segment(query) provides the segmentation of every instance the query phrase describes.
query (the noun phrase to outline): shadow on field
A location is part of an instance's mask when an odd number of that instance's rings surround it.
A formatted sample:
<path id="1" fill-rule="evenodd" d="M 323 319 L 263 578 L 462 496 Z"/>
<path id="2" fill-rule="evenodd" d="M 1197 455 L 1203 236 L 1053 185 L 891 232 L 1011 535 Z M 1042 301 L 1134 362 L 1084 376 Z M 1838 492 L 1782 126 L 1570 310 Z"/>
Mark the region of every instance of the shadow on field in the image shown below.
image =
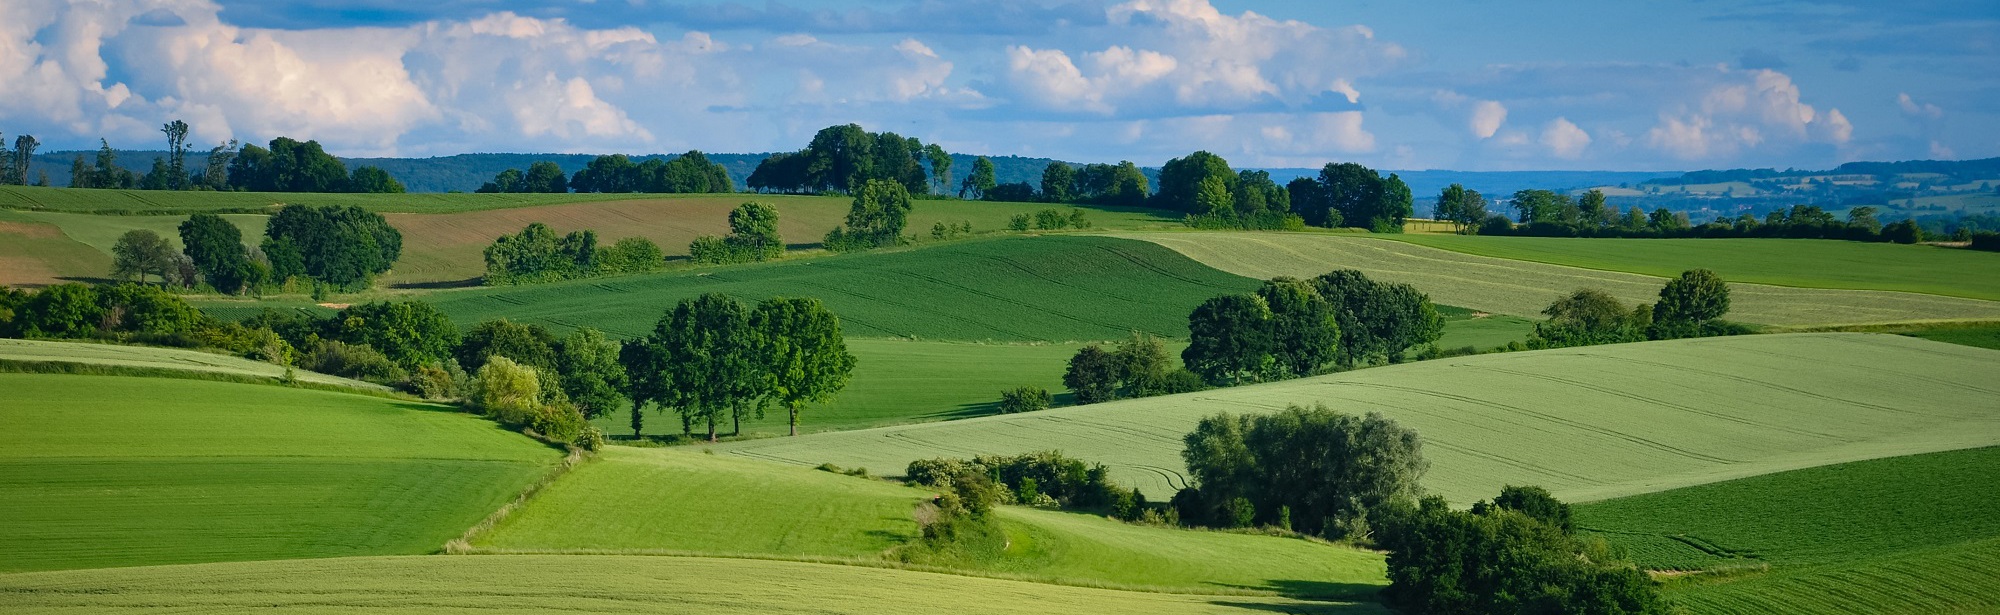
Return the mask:
<path id="1" fill-rule="evenodd" d="M 1271 580 L 1262 585 L 1217 584 L 1224 587 L 1249 590 L 1272 591 L 1288 598 L 1307 600 L 1338 600 L 1371 601 L 1383 589 L 1382 585 L 1299 580 Z"/>
<path id="2" fill-rule="evenodd" d="M 103 277 L 79 276 L 57 276 L 56 279 L 68 282 L 74 282 L 95 285 L 102 285 L 115 284 L 119 280 Z"/>
<path id="3" fill-rule="evenodd" d="M 1216 606 L 1249 611 L 1255 611 L 1301 615 L 1322 615 L 1372 613 L 1382 613 L 1386 611 L 1376 604 L 1366 602 L 1351 604 L 1280 604 L 1254 603 L 1225 600 L 1214 600 L 1209 603 Z"/>
<path id="4" fill-rule="evenodd" d="M 475 276 L 464 280 L 455 280 L 420 282 L 412 282 L 392 284 L 390 288 L 401 289 L 446 289 L 476 287 L 482 285 L 482 277 Z"/>

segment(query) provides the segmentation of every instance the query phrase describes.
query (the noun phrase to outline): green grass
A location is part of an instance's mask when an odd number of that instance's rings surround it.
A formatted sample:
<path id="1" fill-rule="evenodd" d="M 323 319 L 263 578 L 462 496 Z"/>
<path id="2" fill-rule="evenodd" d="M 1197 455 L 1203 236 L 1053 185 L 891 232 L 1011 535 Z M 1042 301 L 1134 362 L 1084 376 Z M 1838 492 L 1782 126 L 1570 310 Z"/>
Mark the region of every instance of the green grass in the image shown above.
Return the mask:
<path id="1" fill-rule="evenodd" d="M 1278 612 L 1304 614 L 1385 613 L 1374 604 L 1312 602 L 1257 596 L 1198 596 L 1109 590 L 910 571 L 781 561 L 641 556 L 492 556 L 383 557 L 173 566 L 109 571 L 79 571 L 0 575 L 0 610 L 15 614 L 72 613 L 240 612 L 279 609 L 289 613 L 494 613 L 600 612 L 738 615 L 809 612 L 830 615 L 920 612 L 1007 615 L 1086 613 L 1109 615 L 1249 614 Z"/>
<path id="2" fill-rule="evenodd" d="M 1987 323 L 1979 326 L 1934 328 L 1913 332 L 1907 335 L 1937 341 L 2000 350 L 2000 324 Z"/>
<path id="3" fill-rule="evenodd" d="M 1411 234 L 1392 238 L 1406 242 L 1476 255 L 1664 277 L 1676 276 L 1686 269 L 1708 268 L 1729 280 L 1791 287 L 1898 291 L 2000 301 L 2000 256 L 1977 251 L 1933 246 L 1824 240 L 1738 239 L 1595 239 Z"/>
<path id="4" fill-rule="evenodd" d="M 2000 444 L 2000 424 L 1991 420 L 1991 402 L 2000 391 L 2000 352 L 1896 336 L 1857 334 L 1794 334 L 1701 339 L 1461 357 L 1261 385 L 949 422 L 724 444 L 717 451 L 810 466 L 825 462 L 892 472 L 917 458 L 1052 450 L 1111 465 L 1113 480 L 1142 488 L 1152 499 L 1163 500 L 1184 482 L 1180 440 L 1200 418 L 1219 412 L 1263 412 L 1317 401 L 1349 413 L 1380 412 L 1419 432 L 1432 469 L 1423 481 L 1429 490 L 1462 504 L 1492 496 L 1504 484 L 1544 485 L 1566 500 L 1587 501 L 1843 461 Z"/>
<path id="5" fill-rule="evenodd" d="M 1439 305 L 1438 310 L 1445 319 L 1444 333 L 1434 345 L 1444 349 L 1457 349 L 1469 346 L 1482 351 L 1505 346 L 1510 342 L 1525 341 L 1532 333 L 1537 320 L 1515 316 L 1477 312 L 1469 309 L 1446 305 Z"/>
<path id="6" fill-rule="evenodd" d="M 585 464 L 542 492 L 473 546 L 498 551 L 581 551 L 851 558 L 882 561 L 886 552 L 919 536 L 912 513 L 916 504 L 934 493 L 884 482 L 724 455 L 706 455 L 691 448 L 643 449 L 612 447 L 598 460 Z M 1379 554 L 1295 539 L 1138 526 L 1085 514 L 1002 507 L 998 513 L 1012 543 L 1002 556 L 969 563 L 973 571 L 1060 582 L 1191 591 L 1242 590 L 1314 595 L 1365 596 L 1383 584 L 1383 563 Z"/>
<path id="7" fill-rule="evenodd" d="M 2000 493 L 2000 448 L 1990 447 L 1829 465 L 1593 503 L 1576 509 L 1579 526 L 1607 531 L 1615 544 L 1642 546 L 1631 550 L 1635 564 L 1652 569 L 1700 569 L 1713 565 L 1768 564 L 1769 572 L 1675 585 L 1674 596 L 1700 612 L 1727 612 L 1744 606 L 1753 610 L 1811 612 L 1931 612 L 2000 606 L 2000 585 L 1969 582 L 2000 573 L 2000 516 L 1992 513 L 1990 499 L 1979 494 Z M 1697 558 L 1646 548 L 1649 543 L 1676 538 L 1734 558 Z"/>
<path id="8" fill-rule="evenodd" d="M 1666 280 L 1652 275 L 1591 269 L 1463 253 L 1417 244 L 1437 237 L 1447 241 L 1517 239 L 1405 234 L 1399 241 L 1367 236 L 1346 236 L 1322 233 L 1249 233 L 1181 232 L 1113 234 L 1161 244 L 1223 271 L 1261 279 L 1280 275 L 1313 276 L 1337 268 L 1358 269 L 1377 279 L 1412 284 L 1439 303 L 1528 318 L 1540 318 L 1540 312 L 1553 301 L 1579 288 L 1600 288 L 1628 303 L 1653 302 Z M 1734 253 L 1720 250 L 1734 240 L 1587 240 L 1552 239 L 1561 242 L 1629 241 L 1640 247 L 1677 245 L 1716 246 L 1716 253 L 1755 259 L 1776 251 L 1771 265 L 1756 261 L 1719 270 L 1732 287 L 1732 320 L 1769 325 L 1804 326 L 1957 319 L 2000 319 L 2000 302 L 1909 292 L 1800 288 L 1749 283 L 1735 274 L 1746 267 L 1759 271 L 1791 264 L 1806 272 L 1840 268 L 1839 261 L 1805 262 L 1784 254 L 1787 246 L 1797 246 L 1800 251 L 1853 249 L 1864 255 L 1876 250 L 1901 264 L 1856 268 L 1879 273 L 1914 263 L 1935 263 L 1947 268 L 1912 274 L 1939 284 L 1957 284 L 1967 295 L 2000 284 L 1971 274 L 1986 271 L 2000 264 L 1980 266 L 1966 258 L 2000 263 L 1989 254 L 1956 253 L 1940 248 L 1824 241 L 1752 240 L 1759 249 Z M 1652 274 L 1679 275 L 1681 264 L 1657 266 Z M 1623 249 L 1622 244 L 1578 243 L 1568 245 Z M 1673 259 L 1675 254 L 1657 254 L 1660 259 Z"/>
<path id="9" fill-rule="evenodd" d="M 555 204 L 632 199 L 635 194 L 353 194 L 153 191 L 16 186 L 0 186 L 0 209 L 34 210 L 122 215 L 177 214 L 211 211 L 238 213 L 276 209 L 286 204 L 357 206 L 374 211 L 444 213 Z M 647 198 L 674 198 L 679 195 L 643 195 Z"/>
<path id="10" fill-rule="evenodd" d="M 67 363 L 121 367 L 177 370 L 269 378 L 282 378 L 286 371 L 283 366 L 226 355 L 183 349 L 39 340 L 0 339 L 0 360 Z M 298 381 L 335 386 L 371 390 L 385 390 L 383 386 L 297 369 L 293 374 Z"/>
<path id="11" fill-rule="evenodd" d="M 0 373 L 0 465 L 0 554 L 0 572 L 285 558 L 431 553 L 488 514 L 549 469 L 558 453 L 482 420 L 434 406 L 346 394 L 199 380 Z"/>

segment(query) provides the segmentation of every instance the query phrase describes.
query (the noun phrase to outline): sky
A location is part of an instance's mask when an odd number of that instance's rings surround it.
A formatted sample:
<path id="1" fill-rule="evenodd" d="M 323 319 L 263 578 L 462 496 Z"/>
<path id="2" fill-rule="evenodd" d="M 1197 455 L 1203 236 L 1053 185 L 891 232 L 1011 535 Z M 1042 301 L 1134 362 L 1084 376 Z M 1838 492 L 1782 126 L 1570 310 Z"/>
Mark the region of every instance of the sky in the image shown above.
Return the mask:
<path id="1" fill-rule="evenodd" d="M 2000 3 L 1992 0 L 1544 2 L 1255 2 L 1239 0 L 708 0 L 682 3 L 663 0 L 8 0 L 0 3 L 0 135 L 34 134 L 46 150 L 94 148 L 100 138 L 122 149 L 162 149 L 161 123 L 185 119 L 197 144 L 314 138 L 342 156 L 428 156 L 478 152 L 649 153 L 799 150 L 817 129 L 846 122 L 938 143 L 955 152 L 1155 165 L 1201 148 L 1243 167 L 1313 167 L 1339 160 L 1392 169 L 1519 170 L 1680 170 L 1735 167 L 1824 168 L 1854 160 L 1963 159 L 2000 156 Z"/>

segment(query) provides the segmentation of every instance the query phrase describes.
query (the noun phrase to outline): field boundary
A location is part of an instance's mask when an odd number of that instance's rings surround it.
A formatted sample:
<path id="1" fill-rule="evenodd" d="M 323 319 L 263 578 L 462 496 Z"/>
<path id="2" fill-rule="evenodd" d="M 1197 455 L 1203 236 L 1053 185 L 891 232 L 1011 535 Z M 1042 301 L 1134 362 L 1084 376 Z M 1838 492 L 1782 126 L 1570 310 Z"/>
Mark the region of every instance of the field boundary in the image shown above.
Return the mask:
<path id="1" fill-rule="evenodd" d="M 461 554 L 473 552 L 477 549 L 471 546 L 472 541 L 492 530 L 541 491 L 567 474 L 576 467 L 597 457 L 580 449 L 570 447 L 567 454 L 559 464 L 540 479 L 528 485 L 514 498 L 468 529 L 457 538 L 447 542 L 439 549 L 441 554 Z M 542 443 L 548 441 L 534 438 Z"/>
<path id="2" fill-rule="evenodd" d="M 203 370 L 110 365 L 80 361 L 51 360 L 47 361 L 34 361 L 0 358 L 0 373 L 166 378 L 282 387 L 325 392 L 355 394 L 398 401 L 429 402 L 385 387 L 377 389 L 353 387 L 297 380 L 288 383 L 280 377 L 268 377 Z"/>

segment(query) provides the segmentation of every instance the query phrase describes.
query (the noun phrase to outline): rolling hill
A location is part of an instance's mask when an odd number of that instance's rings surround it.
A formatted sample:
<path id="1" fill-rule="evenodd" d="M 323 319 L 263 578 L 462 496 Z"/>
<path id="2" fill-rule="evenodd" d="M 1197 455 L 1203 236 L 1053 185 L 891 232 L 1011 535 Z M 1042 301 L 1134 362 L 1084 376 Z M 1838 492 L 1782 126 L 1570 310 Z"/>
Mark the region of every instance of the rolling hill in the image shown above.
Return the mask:
<path id="1" fill-rule="evenodd" d="M 724 444 L 717 451 L 801 465 L 828 463 L 894 473 L 916 458 L 1053 450 L 1112 466 L 1114 480 L 1141 488 L 1154 500 L 1165 499 L 1183 484 L 1180 440 L 1200 418 L 1219 412 L 1257 412 L 1319 402 L 1349 413 L 1380 412 L 1419 432 L 1433 468 L 1423 481 L 1428 489 L 1461 504 L 1493 495 L 1503 484 L 1541 484 L 1565 500 L 1588 501 L 1836 462 L 2000 444 L 2000 423 L 1993 420 L 1991 402 L 2000 387 L 2000 352 L 1897 336 L 1862 334 L 1789 334 L 1685 340 L 1477 356 L 1413 363 L 1261 385 L 949 422 Z"/>
<path id="2" fill-rule="evenodd" d="M 232 356 L 184 349 L 38 340 L 0 339 L 0 360 L 10 361 L 43 362 L 169 370 L 243 376 L 276 380 L 285 376 L 286 369 L 279 365 Z M 298 381 L 352 389 L 386 391 L 385 386 L 303 370 L 294 370 L 293 376 Z"/>

